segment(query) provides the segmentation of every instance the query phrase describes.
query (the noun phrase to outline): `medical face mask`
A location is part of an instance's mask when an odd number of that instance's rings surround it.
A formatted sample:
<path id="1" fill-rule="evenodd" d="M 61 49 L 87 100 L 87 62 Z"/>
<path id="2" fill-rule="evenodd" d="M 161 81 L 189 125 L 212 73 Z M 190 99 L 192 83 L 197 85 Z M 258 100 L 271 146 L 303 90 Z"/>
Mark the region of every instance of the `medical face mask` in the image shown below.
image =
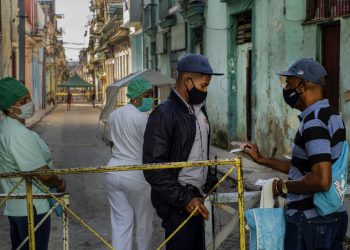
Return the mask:
<path id="1" fill-rule="evenodd" d="M 200 104 L 204 102 L 207 96 L 207 92 L 202 91 L 196 88 L 194 84 L 192 79 L 189 79 L 192 81 L 193 87 L 192 89 L 188 91 L 189 98 L 189 102 L 192 104 L 197 105 L 195 104 Z"/>
<path id="2" fill-rule="evenodd" d="M 300 96 L 300 94 L 297 90 L 297 86 L 296 88 L 290 89 L 287 90 L 283 89 L 283 96 L 285 101 L 291 108 L 295 108 L 295 107 Z"/>
<path id="3" fill-rule="evenodd" d="M 141 105 L 138 107 L 137 108 L 142 112 L 146 112 L 151 110 L 153 106 L 154 100 L 153 98 L 142 98 Z"/>
<path id="4" fill-rule="evenodd" d="M 32 101 L 19 107 L 15 106 L 12 107 L 14 107 L 21 110 L 21 114 L 15 114 L 18 118 L 23 119 L 28 119 L 32 117 L 34 115 L 35 111 L 35 107 Z"/>

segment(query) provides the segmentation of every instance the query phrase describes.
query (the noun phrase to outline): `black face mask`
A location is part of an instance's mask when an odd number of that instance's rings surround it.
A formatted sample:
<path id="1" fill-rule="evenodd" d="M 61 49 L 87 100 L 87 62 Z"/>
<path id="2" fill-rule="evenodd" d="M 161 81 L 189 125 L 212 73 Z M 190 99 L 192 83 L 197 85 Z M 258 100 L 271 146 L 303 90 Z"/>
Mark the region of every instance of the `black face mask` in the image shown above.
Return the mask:
<path id="1" fill-rule="evenodd" d="M 200 104 L 204 102 L 207 96 L 207 92 L 201 91 L 196 88 L 194 84 L 192 79 L 190 77 L 189 79 L 191 80 L 194 87 L 189 91 L 187 89 L 189 97 L 189 102 L 192 104 L 197 105 L 195 104 Z"/>
<path id="2" fill-rule="evenodd" d="M 301 94 L 297 91 L 297 86 L 296 88 L 290 89 L 287 90 L 283 89 L 283 96 L 285 101 L 290 107 L 294 109 Z"/>

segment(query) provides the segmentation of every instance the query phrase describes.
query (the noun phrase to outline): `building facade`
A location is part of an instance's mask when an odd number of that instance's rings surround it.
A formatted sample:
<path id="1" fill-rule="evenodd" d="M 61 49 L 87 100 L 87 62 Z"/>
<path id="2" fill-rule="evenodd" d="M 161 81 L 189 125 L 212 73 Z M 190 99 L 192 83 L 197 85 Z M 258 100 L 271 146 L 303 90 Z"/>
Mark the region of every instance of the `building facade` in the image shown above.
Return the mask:
<path id="1" fill-rule="evenodd" d="M 46 107 L 46 103 L 49 98 L 55 94 L 57 84 L 60 80 L 60 69 L 65 67 L 65 58 L 62 41 L 58 41 L 59 33 L 56 23 L 55 5 L 55 1 L 29 0 L 24 0 L 25 6 L 25 50 L 24 57 L 20 59 L 19 50 L 19 31 L 19 16 L 18 14 L 19 4 L 17 0 L 10 1 L 6 0 L 1 0 L 0 9 L 0 68 L 0 77 L 10 76 L 19 79 L 19 63 L 24 60 L 25 68 L 25 76 L 24 83 L 29 90 L 35 105 L 37 109 Z"/>
<path id="2" fill-rule="evenodd" d="M 232 141 L 252 141 L 260 145 L 263 152 L 270 156 L 281 155 L 290 152 L 292 141 L 299 123 L 296 110 L 291 110 L 284 102 L 279 78 L 276 73 L 286 69 L 294 61 L 302 57 L 311 57 L 324 64 L 328 72 L 326 94 L 331 103 L 342 115 L 348 128 L 350 124 L 350 72 L 348 68 L 350 57 L 350 1 L 304 0 L 300 1 L 228 0 L 215 1 L 183 0 L 164 0 L 118 1 L 123 7 L 123 22 L 119 24 L 116 17 L 108 19 L 106 10 L 109 3 L 117 1 L 95 0 L 94 4 L 101 7 L 91 27 L 94 52 L 91 56 L 95 75 L 94 79 L 103 82 L 103 88 L 132 72 L 142 68 L 149 68 L 157 70 L 176 79 L 177 62 L 187 53 L 199 53 L 207 56 L 215 71 L 224 73 L 224 76 L 216 76 L 212 78 L 207 99 L 207 108 L 211 123 L 212 137 L 212 144 L 228 150 Z M 113 26 L 116 30 L 111 37 L 105 31 L 111 21 L 115 20 Z M 99 23 L 103 12 L 104 21 Z M 121 92 L 121 101 L 126 94 Z"/>

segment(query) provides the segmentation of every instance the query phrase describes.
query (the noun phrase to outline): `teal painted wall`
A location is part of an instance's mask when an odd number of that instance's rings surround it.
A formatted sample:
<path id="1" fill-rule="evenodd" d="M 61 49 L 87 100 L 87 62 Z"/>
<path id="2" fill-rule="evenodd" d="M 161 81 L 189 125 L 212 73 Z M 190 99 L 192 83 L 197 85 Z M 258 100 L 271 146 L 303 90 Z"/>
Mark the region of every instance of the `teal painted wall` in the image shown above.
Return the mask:
<path id="1" fill-rule="evenodd" d="M 132 72 L 135 72 L 139 70 L 143 69 L 143 43 L 142 45 L 143 38 L 143 34 L 141 33 L 137 33 L 139 34 L 132 34 L 130 37 L 131 48 L 132 54 L 131 62 L 132 64 Z"/>
<path id="2" fill-rule="evenodd" d="M 281 155 L 285 153 L 290 153 L 292 141 L 299 123 L 297 116 L 299 112 L 291 109 L 283 102 L 282 89 L 279 83 L 279 78 L 276 73 L 286 69 L 295 60 L 302 57 L 311 57 L 321 60 L 321 33 L 319 24 L 302 24 L 305 19 L 306 7 L 305 1 L 254 0 L 251 7 L 253 15 L 253 39 L 252 43 L 253 59 L 253 71 L 252 75 L 253 83 L 252 103 L 253 109 L 253 142 L 259 144 L 263 152 L 268 155 Z M 228 104 L 227 123 L 229 140 L 245 140 L 246 132 L 245 73 L 245 67 L 246 63 L 245 52 L 249 46 L 240 45 L 236 47 L 235 38 L 235 17 L 249 6 L 250 1 L 228 1 L 227 6 L 227 20 L 228 26 L 233 26 L 233 30 L 228 30 L 227 39 L 227 64 L 228 90 L 227 94 Z M 344 93 L 350 89 L 350 71 L 348 67 L 350 60 L 350 18 L 340 18 L 341 27 L 340 90 L 340 102 L 341 112 L 348 128 L 350 124 L 350 104 L 345 100 Z M 221 61 L 225 62 L 224 50 L 220 49 L 223 54 Z M 210 116 L 216 113 L 214 109 L 209 112 Z M 207 49 L 216 46 L 207 44 Z M 212 12 L 208 10 L 208 20 Z M 218 93 L 209 93 L 214 97 Z M 224 117 L 217 120 L 225 120 Z M 226 97 L 222 95 L 222 100 Z M 216 136 L 214 133 L 214 141 Z"/>
<path id="3" fill-rule="evenodd" d="M 340 101 L 340 111 L 342 114 L 345 121 L 346 127 L 348 130 L 347 137 L 349 141 L 350 135 L 349 131 L 350 127 L 350 100 L 344 96 L 347 91 L 350 91 L 350 71 L 349 67 L 350 63 L 350 18 L 343 18 L 341 21 L 340 44 Z"/>
<path id="4" fill-rule="evenodd" d="M 311 57 L 321 60 L 321 35 L 320 24 L 304 24 L 306 9 L 306 0 L 299 1 L 261 0 L 231 0 L 226 3 L 215 0 L 207 2 L 207 6 L 205 14 L 206 21 L 204 29 L 204 55 L 208 57 L 215 71 L 223 72 L 226 76 L 218 77 L 213 77 L 209 88 L 207 107 L 212 129 L 212 143 L 226 149 L 230 140 L 236 140 L 245 141 L 247 128 L 246 119 L 246 75 L 247 51 L 251 48 L 253 57 L 252 74 L 252 141 L 258 144 L 266 155 L 275 155 L 280 156 L 291 151 L 291 145 L 299 122 L 297 116 L 299 112 L 291 109 L 284 103 L 279 78 L 276 73 L 286 69 L 293 61 L 302 57 Z M 346 125 L 350 129 L 350 105 L 344 95 L 350 90 L 350 17 L 338 19 L 341 24 L 340 89 L 340 110 L 345 120 Z M 253 38 L 251 44 L 236 46 L 236 16 L 247 10 L 252 10 L 252 30 Z M 166 75 L 170 75 L 170 51 L 166 54 L 157 56 L 159 69 Z M 191 39 L 189 34 L 187 38 L 188 46 L 186 50 L 175 52 L 179 59 L 190 49 Z M 145 47 L 150 45 L 151 40 L 148 36 L 144 36 Z M 181 15 L 177 12 L 177 23 L 183 22 Z M 190 33 L 189 27 L 186 33 Z"/>
<path id="5" fill-rule="evenodd" d="M 213 76 L 210 83 L 208 92 L 207 103 L 207 109 L 211 126 L 212 138 L 212 144 L 222 147 L 227 147 L 228 141 L 228 98 L 227 91 L 228 93 L 227 62 L 227 26 L 226 3 L 218 3 L 218 1 L 208 1 L 208 4 L 206 14 L 206 24 L 204 32 L 204 53 L 208 58 L 211 65 L 216 72 L 224 73 L 224 76 Z"/>

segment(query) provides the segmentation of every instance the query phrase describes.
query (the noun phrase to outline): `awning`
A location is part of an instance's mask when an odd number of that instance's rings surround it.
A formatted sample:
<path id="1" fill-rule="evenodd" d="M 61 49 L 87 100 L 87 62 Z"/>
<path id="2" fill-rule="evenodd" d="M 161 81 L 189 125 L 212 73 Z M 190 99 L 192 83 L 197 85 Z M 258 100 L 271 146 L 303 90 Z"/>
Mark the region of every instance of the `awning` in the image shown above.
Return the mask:
<path id="1" fill-rule="evenodd" d="M 62 84 L 59 84 L 58 87 L 76 88 L 90 88 L 95 87 L 91 84 L 90 84 L 81 78 L 79 75 L 75 74 L 75 75 L 71 77 L 68 81 Z"/>
<path id="2" fill-rule="evenodd" d="M 117 101 L 118 91 L 120 88 L 125 87 L 135 78 L 139 76 L 143 77 L 151 83 L 151 85 L 159 87 L 165 89 L 169 90 L 164 92 L 169 92 L 176 82 L 175 79 L 169 77 L 164 75 L 160 72 L 150 69 L 143 69 L 131 74 L 124 78 L 119 80 L 113 84 L 107 87 L 106 92 L 106 103 L 100 114 L 100 120 L 106 121 L 108 118 L 110 113 L 115 109 L 115 105 Z M 165 98 L 167 96 L 162 96 Z"/>
<path id="3" fill-rule="evenodd" d="M 124 87 L 128 85 L 130 81 L 139 76 L 141 76 L 147 80 L 151 83 L 151 85 L 157 86 L 159 87 L 163 85 L 172 85 L 176 83 L 175 79 L 174 79 L 162 74 L 163 73 L 150 69 L 143 69 L 131 74 L 124 78 L 119 80 L 108 87 L 107 89 L 117 87 L 117 88 Z"/>

